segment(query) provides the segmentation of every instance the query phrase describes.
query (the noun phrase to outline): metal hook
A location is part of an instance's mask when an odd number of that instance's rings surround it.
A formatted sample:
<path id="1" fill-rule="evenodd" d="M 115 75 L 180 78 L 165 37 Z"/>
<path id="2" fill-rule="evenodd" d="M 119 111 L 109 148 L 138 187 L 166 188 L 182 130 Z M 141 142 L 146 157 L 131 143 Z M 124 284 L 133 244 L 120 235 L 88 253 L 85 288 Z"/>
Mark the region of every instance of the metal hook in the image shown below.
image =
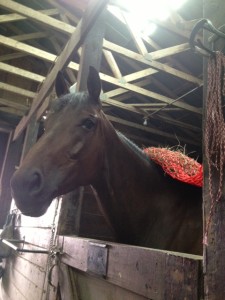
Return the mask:
<path id="1" fill-rule="evenodd" d="M 221 30 L 222 29 L 224 28 L 224 25 L 219 28 L 220 30 L 217 29 L 215 28 L 210 20 L 206 19 L 202 19 L 196 23 L 191 33 L 189 41 L 190 47 L 193 51 L 201 54 L 208 57 L 210 56 L 214 56 L 215 55 L 215 51 L 213 51 L 204 46 L 200 39 L 198 39 L 196 43 L 195 39 L 200 29 L 204 29 L 214 34 L 209 38 L 209 40 L 207 41 L 212 42 L 219 38 L 224 38 L 225 40 L 225 35 Z"/>
<path id="2" fill-rule="evenodd" d="M 200 29 L 209 29 L 205 28 L 205 24 L 210 22 L 211 23 L 209 20 L 205 19 L 201 19 L 201 20 L 197 22 L 193 28 L 193 29 L 190 36 L 189 43 L 191 49 L 195 52 L 203 55 L 208 57 L 212 55 L 214 55 L 214 51 L 211 50 L 205 47 L 202 42 L 201 42 L 199 38 L 196 43 L 195 39 Z"/>

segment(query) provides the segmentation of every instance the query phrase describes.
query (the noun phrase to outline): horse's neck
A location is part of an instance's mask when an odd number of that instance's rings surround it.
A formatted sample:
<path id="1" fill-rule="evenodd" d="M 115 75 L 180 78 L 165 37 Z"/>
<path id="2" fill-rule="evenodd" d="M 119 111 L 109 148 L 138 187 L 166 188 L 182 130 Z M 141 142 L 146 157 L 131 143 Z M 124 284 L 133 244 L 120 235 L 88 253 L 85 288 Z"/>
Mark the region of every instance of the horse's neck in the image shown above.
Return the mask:
<path id="1" fill-rule="evenodd" d="M 160 175 L 157 174 L 154 163 L 150 162 L 135 149 L 124 139 L 115 133 L 112 135 L 107 135 L 109 139 L 106 142 L 104 169 L 98 177 L 93 185 L 97 192 L 98 193 L 101 205 L 106 214 L 109 218 L 113 227 L 117 226 L 114 222 L 118 223 L 118 227 L 123 227 L 125 232 L 128 230 L 124 227 L 132 227 L 131 220 L 136 216 L 145 214 L 145 207 L 139 203 L 140 199 L 143 203 L 147 203 L 147 197 L 149 197 L 151 190 L 155 190 L 160 181 Z"/>
<path id="2" fill-rule="evenodd" d="M 104 168 L 103 172 L 99 175 L 100 182 L 107 181 L 107 186 L 112 192 L 118 196 L 121 191 L 123 195 L 127 193 L 130 194 L 130 189 L 126 189 L 128 187 L 132 188 L 135 187 L 135 192 L 142 188 L 142 183 L 140 180 L 141 177 L 145 178 L 151 176 L 152 172 L 155 176 L 155 168 L 154 164 L 145 157 L 138 148 L 135 149 L 136 146 L 131 144 L 127 139 L 120 134 L 115 133 L 114 137 L 110 136 L 110 140 L 107 140 L 105 144 L 106 150 L 105 148 Z M 152 175 L 152 179 L 154 182 L 154 178 Z M 102 184 L 99 188 L 102 189 Z M 145 185 L 143 181 L 143 186 Z M 151 182 L 148 183 L 151 185 Z"/>

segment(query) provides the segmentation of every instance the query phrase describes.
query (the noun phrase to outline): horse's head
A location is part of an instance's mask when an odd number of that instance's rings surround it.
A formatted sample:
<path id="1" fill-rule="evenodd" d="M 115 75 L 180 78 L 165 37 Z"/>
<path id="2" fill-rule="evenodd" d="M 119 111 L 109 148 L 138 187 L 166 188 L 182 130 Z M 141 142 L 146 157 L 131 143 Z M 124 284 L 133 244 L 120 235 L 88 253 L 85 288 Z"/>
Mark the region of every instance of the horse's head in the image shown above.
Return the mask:
<path id="1" fill-rule="evenodd" d="M 97 72 L 94 68 L 90 67 L 87 83 L 87 92 L 69 94 L 61 76 L 58 76 L 56 82 L 56 91 L 58 98 L 53 104 L 46 121 L 44 134 L 29 152 L 19 169 L 14 174 L 11 181 L 12 193 L 18 207 L 24 214 L 32 216 L 39 216 L 43 214 L 50 204 L 53 198 L 71 191 L 77 187 L 90 184 L 100 170 L 103 159 L 103 148 L 101 140 L 102 136 L 102 115 L 101 106 L 99 98 L 101 87 L 100 79 Z"/>

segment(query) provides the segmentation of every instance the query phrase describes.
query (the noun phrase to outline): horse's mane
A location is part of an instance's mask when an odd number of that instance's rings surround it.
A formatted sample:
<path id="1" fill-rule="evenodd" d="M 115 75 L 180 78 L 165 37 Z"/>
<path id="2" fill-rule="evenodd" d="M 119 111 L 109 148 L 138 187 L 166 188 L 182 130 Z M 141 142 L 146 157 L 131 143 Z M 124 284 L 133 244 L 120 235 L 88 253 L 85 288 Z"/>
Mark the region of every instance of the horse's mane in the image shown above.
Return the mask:
<path id="1" fill-rule="evenodd" d="M 120 139 L 131 149 L 142 159 L 149 162 L 150 160 L 149 158 L 144 151 L 143 152 L 141 148 L 140 148 L 133 142 L 121 133 L 122 132 L 117 131 L 117 133 Z"/>
<path id="2" fill-rule="evenodd" d="M 51 105 L 50 110 L 52 112 L 58 112 L 62 110 L 63 108 L 69 104 L 70 104 L 73 106 L 75 104 L 83 103 L 88 97 L 87 98 L 88 94 L 87 92 L 75 92 L 77 93 L 67 94 L 61 97 L 56 99 Z"/>

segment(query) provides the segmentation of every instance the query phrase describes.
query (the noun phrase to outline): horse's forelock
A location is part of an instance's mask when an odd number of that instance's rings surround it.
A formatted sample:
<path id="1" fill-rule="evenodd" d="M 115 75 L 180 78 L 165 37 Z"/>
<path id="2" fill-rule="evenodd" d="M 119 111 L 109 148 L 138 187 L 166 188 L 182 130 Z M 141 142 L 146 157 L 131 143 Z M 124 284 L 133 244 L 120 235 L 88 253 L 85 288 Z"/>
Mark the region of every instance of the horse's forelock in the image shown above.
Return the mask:
<path id="1" fill-rule="evenodd" d="M 76 92 L 78 93 L 68 94 L 63 96 L 59 98 L 54 101 L 53 102 L 50 108 L 50 110 L 52 113 L 61 111 L 65 106 L 70 105 L 74 106 L 79 104 L 80 103 L 84 102 L 88 97 L 88 93 L 86 92 Z"/>

